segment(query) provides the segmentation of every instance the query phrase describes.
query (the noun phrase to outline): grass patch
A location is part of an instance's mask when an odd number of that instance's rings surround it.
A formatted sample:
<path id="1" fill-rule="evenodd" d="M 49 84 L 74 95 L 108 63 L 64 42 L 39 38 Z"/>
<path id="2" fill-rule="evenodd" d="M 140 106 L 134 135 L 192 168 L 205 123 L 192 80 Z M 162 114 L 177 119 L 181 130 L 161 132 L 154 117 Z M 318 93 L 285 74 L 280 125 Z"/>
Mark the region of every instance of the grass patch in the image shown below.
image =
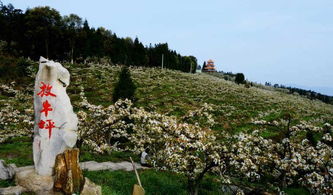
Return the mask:
<path id="1" fill-rule="evenodd" d="M 108 161 L 116 162 L 125 161 L 129 161 L 129 160 L 131 156 L 133 160 L 137 161 L 139 160 L 139 156 L 130 152 L 124 152 L 114 151 L 109 154 L 97 154 L 89 152 L 83 147 L 80 154 L 80 162 L 89 161 L 103 162 Z"/>
<path id="2" fill-rule="evenodd" d="M 289 188 L 284 188 L 283 191 L 287 193 L 289 195 L 310 195 L 310 193 L 307 189 L 299 187 L 287 187 Z"/>
<path id="3" fill-rule="evenodd" d="M 4 159 L 7 164 L 13 163 L 20 167 L 21 166 L 33 165 L 32 139 L 28 137 L 19 137 L 15 138 L 11 138 L 4 143 L 0 144 L 0 159 Z M 97 154 L 89 152 L 83 147 L 80 154 L 80 162 L 89 161 L 105 162 L 106 161 L 118 162 L 123 161 L 129 161 L 129 157 L 136 161 L 139 161 L 139 155 L 129 152 L 121 152 L 115 151 L 108 154 Z"/>
<path id="4" fill-rule="evenodd" d="M 187 195 L 187 180 L 184 176 L 170 172 L 166 171 L 157 171 L 153 169 L 148 170 L 139 170 L 140 179 L 145 190 L 146 194 L 157 194 L 155 195 L 164 194 L 174 194 Z M 118 171 L 87 171 L 83 174 L 97 184 L 102 186 L 102 194 L 109 194 L 113 195 L 118 194 L 131 194 L 133 189 L 133 185 L 137 183 L 136 177 L 134 172 Z M 200 186 L 199 194 L 218 194 L 218 183 L 211 177 L 205 177 L 205 178 Z"/>
<path id="5" fill-rule="evenodd" d="M 28 137 L 15 137 L 17 138 L 12 138 L 8 140 L 4 143 L 0 145 L 0 159 L 4 159 L 7 164 L 11 163 L 15 163 L 18 166 L 24 166 L 31 165 L 33 164 L 32 149 L 32 139 Z"/>
<path id="6" fill-rule="evenodd" d="M 15 186 L 16 185 L 14 179 L 10 179 L 12 180 L 0 180 L 0 188 L 3 188 L 11 186 Z"/>
<path id="7" fill-rule="evenodd" d="M 261 131 L 260 134 L 260 136 L 264 137 L 262 138 L 272 139 L 276 139 L 280 137 L 281 133 L 282 132 L 277 129 L 266 129 L 265 131 Z"/>

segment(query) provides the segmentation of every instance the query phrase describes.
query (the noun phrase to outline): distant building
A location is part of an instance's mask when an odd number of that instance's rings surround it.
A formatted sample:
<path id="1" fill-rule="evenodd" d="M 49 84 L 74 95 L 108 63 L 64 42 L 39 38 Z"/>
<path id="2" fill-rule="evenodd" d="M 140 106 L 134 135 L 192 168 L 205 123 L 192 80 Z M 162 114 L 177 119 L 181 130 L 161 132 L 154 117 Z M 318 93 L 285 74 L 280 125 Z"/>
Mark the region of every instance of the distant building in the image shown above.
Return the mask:
<path id="1" fill-rule="evenodd" d="M 210 59 L 206 62 L 208 63 L 203 67 L 202 72 L 217 72 L 215 68 L 214 61 Z"/>

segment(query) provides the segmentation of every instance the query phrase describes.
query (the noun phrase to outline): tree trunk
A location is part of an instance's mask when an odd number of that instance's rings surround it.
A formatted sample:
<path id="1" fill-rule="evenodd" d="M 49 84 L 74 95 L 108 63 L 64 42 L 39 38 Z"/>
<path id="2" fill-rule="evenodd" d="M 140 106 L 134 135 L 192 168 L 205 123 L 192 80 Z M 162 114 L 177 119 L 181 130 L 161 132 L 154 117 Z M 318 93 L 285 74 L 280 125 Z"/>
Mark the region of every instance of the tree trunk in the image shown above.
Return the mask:
<path id="1" fill-rule="evenodd" d="M 188 191 L 190 195 L 198 195 L 199 183 L 199 182 L 192 180 L 188 180 Z"/>
<path id="2" fill-rule="evenodd" d="M 83 140 L 82 139 L 78 139 L 76 143 L 76 147 L 79 149 L 81 149 L 83 142 Z"/>
<path id="3" fill-rule="evenodd" d="M 188 190 L 189 194 L 194 195 L 198 195 L 198 191 L 200 182 L 201 182 L 206 172 L 207 172 L 213 167 L 218 165 L 213 162 L 209 162 L 211 163 L 208 163 L 204 170 L 194 179 L 188 178 Z"/>
<path id="4" fill-rule="evenodd" d="M 49 59 L 49 50 L 48 43 L 48 39 L 46 39 L 45 42 L 46 56 L 47 59 Z"/>
<path id="5" fill-rule="evenodd" d="M 72 41 L 71 48 L 71 64 L 75 63 L 74 62 L 74 49 L 75 43 L 76 42 Z"/>
<path id="6" fill-rule="evenodd" d="M 284 172 L 282 175 L 282 187 L 285 188 L 287 187 L 286 177 L 286 173 Z"/>
<path id="7" fill-rule="evenodd" d="M 74 53 L 73 55 L 74 51 L 74 48 L 72 46 L 71 53 L 71 64 L 75 63 L 74 62 L 74 58 L 73 60 Z"/>

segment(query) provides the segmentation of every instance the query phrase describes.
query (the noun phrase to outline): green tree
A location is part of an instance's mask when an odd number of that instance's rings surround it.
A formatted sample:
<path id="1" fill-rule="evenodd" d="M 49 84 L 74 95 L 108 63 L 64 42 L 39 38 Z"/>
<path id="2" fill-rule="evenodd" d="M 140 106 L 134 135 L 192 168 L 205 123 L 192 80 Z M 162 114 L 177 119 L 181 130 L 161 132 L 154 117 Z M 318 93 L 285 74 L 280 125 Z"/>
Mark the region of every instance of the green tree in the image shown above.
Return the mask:
<path id="1" fill-rule="evenodd" d="M 28 9 L 25 16 L 27 32 L 26 30 L 26 37 L 32 42 L 31 49 L 31 56 L 37 58 L 41 55 L 48 57 L 55 58 L 61 54 L 57 52 L 57 49 L 61 44 L 59 40 L 61 40 L 61 34 L 62 18 L 57 10 L 56 10 L 47 6 L 45 7 L 37 7 L 32 9 Z"/>
<path id="2" fill-rule="evenodd" d="M 202 67 L 202 71 L 204 71 L 206 68 L 206 62 L 205 60 Z"/>
<path id="3" fill-rule="evenodd" d="M 196 57 L 194 56 L 189 56 L 191 62 L 190 65 L 190 73 L 196 73 L 197 66 L 198 66 Z"/>
<path id="4" fill-rule="evenodd" d="M 5 5 L 0 1 L 0 49 L 2 53 L 18 57 L 20 56 L 29 57 L 35 60 L 42 56 L 56 60 L 67 60 L 80 62 L 84 62 L 88 59 L 98 60 L 105 57 L 111 58 L 112 63 L 119 64 L 139 66 L 160 67 L 162 61 L 161 59 L 163 55 L 164 68 L 195 73 L 197 65 L 197 59 L 193 56 L 184 56 L 169 48 L 168 43 L 159 43 L 154 45 L 144 46 L 137 37 L 133 40 L 130 38 L 122 38 L 102 27 L 96 28 L 90 28 L 87 20 L 82 20 L 78 15 L 72 14 L 62 17 L 58 11 L 47 6 L 28 9 L 24 12 L 19 9 L 15 9 L 12 4 Z"/>
<path id="5" fill-rule="evenodd" d="M 19 55 L 20 48 L 19 47 L 22 41 L 22 37 L 24 26 L 23 22 L 24 20 L 24 15 L 20 9 L 15 9 L 12 4 L 8 4 L 7 6 L 2 4 L 1 0 L 0 3 L 0 40 L 6 42 L 1 44 L 3 46 L 2 50 L 11 53 L 15 55 Z"/>
<path id="6" fill-rule="evenodd" d="M 137 66 L 143 66 L 147 65 L 148 61 L 148 58 L 146 54 L 146 51 L 142 43 L 140 42 L 139 41 L 137 37 L 136 37 L 134 41 L 133 48 L 133 64 Z"/>
<path id="7" fill-rule="evenodd" d="M 113 93 L 113 102 L 115 102 L 120 99 L 129 99 L 133 101 L 135 101 L 135 93 L 136 87 L 131 77 L 129 68 L 127 66 L 123 66 L 119 75 L 119 77 L 118 81 L 115 86 Z"/>
<path id="8" fill-rule="evenodd" d="M 82 28 L 82 23 L 83 25 L 82 19 L 78 16 L 74 14 L 70 14 L 69 16 L 65 16 L 63 17 L 63 21 L 65 25 L 67 32 L 68 39 L 70 48 L 70 55 L 71 63 L 74 63 L 74 53 L 76 42 L 78 35 L 79 30 Z"/>
<path id="9" fill-rule="evenodd" d="M 236 75 L 235 82 L 238 84 L 243 84 L 245 80 L 245 77 L 243 73 L 237 73 Z"/>

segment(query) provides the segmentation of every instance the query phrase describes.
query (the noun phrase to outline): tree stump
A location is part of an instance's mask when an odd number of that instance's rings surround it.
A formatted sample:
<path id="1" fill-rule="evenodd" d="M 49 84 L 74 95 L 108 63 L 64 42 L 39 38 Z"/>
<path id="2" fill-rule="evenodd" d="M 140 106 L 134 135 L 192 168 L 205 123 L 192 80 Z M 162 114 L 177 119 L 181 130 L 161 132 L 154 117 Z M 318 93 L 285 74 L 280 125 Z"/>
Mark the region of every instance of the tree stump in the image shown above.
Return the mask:
<path id="1" fill-rule="evenodd" d="M 55 175 L 54 178 L 54 187 L 53 187 L 55 191 L 60 191 L 66 194 L 67 195 L 75 193 L 77 194 L 81 192 L 83 188 L 85 182 L 85 178 L 84 178 L 81 170 L 79 164 L 79 149 L 75 148 L 76 149 L 68 149 L 63 152 L 65 153 L 58 154 L 56 157 L 55 165 L 54 170 Z"/>

